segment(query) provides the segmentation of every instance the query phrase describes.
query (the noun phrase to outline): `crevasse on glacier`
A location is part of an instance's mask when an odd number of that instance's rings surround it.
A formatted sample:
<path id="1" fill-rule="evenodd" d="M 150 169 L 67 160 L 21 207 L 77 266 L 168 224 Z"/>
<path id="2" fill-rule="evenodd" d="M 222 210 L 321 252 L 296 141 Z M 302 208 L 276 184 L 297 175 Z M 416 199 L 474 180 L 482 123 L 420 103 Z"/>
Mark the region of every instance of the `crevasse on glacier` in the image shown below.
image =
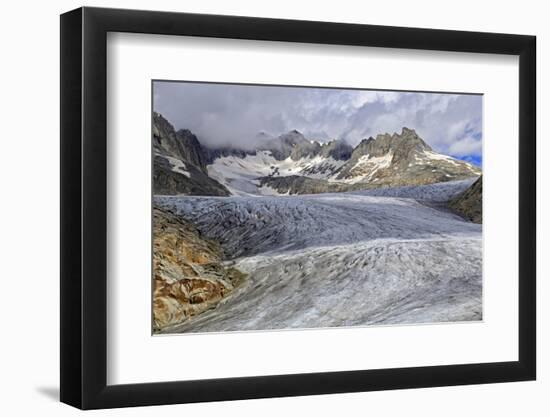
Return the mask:
<path id="1" fill-rule="evenodd" d="M 247 282 L 219 304 L 217 308 L 172 328 L 172 332 L 234 331 L 408 323 L 424 323 L 479 320 L 482 316 L 482 252 L 481 225 L 468 222 L 437 205 L 467 188 L 474 181 L 467 180 L 422 186 L 398 187 L 346 193 L 268 197 L 243 196 L 221 197 L 155 197 L 154 203 L 171 211 L 193 223 L 203 235 L 221 243 L 229 263 L 249 274 Z"/>

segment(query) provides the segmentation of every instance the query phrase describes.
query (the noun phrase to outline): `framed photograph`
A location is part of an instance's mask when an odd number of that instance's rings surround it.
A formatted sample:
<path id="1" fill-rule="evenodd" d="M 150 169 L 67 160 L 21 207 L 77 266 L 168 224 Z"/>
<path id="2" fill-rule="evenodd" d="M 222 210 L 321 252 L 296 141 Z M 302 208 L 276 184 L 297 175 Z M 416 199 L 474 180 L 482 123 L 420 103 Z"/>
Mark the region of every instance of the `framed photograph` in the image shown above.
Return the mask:
<path id="1" fill-rule="evenodd" d="M 84 7 L 61 15 L 61 401 L 82 409 L 104 408 L 533 380 L 536 374 L 535 36 L 224 16 L 93 8 Z"/>

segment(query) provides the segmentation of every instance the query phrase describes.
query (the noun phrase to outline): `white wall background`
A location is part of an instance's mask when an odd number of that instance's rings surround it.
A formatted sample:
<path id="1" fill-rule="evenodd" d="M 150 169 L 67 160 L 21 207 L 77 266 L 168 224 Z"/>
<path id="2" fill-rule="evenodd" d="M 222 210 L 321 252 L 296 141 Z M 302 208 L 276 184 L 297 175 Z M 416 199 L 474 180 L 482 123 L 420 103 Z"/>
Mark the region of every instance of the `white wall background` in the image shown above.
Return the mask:
<path id="1" fill-rule="evenodd" d="M 2 122 L 0 180 L 4 198 L 0 207 L 0 229 L 3 291 L 0 306 L 2 333 L 0 348 L 0 409 L 3 415 L 74 415 L 78 411 L 57 402 L 58 391 L 59 219 L 59 14 L 82 5 L 78 1 L 61 0 L 54 3 L 33 1 L 4 3 L 0 19 L 1 64 L 0 115 Z M 528 0 L 513 3 L 463 0 L 459 2 L 413 1 L 362 2 L 343 0 L 332 2 L 285 0 L 262 2 L 252 0 L 150 1 L 137 0 L 99 1 L 88 0 L 85 5 L 242 15 L 468 30 L 535 34 L 538 40 L 539 236 L 539 322 L 539 352 L 538 381 L 534 382 L 291 398 L 99 411 L 95 415 L 174 415 L 189 414 L 238 416 L 311 414 L 320 415 L 346 414 L 448 416 L 515 415 L 544 416 L 550 411 L 547 395 L 550 390 L 550 327 L 547 323 L 550 313 L 550 284 L 546 278 L 550 272 L 550 263 L 542 257 L 550 250 L 550 221 L 540 214 L 550 210 L 550 193 L 542 188 L 550 178 L 550 166 L 540 166 L 550 150 L 542 138 L 550 132 L 542 117 L 550 87 L 543 74 L 548 71 L 550 32 L 543 2 Z"/>

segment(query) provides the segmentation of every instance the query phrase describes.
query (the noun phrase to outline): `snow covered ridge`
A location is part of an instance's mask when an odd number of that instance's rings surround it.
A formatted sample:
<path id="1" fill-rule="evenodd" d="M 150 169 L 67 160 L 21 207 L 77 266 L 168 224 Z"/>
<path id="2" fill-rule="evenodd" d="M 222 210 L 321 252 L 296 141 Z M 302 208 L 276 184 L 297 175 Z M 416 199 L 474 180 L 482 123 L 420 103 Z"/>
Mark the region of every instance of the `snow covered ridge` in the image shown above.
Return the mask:
<path id="1" fill-rule="evenodd" d="M 436 152 L 412 129 L 403 128 L 401 133 L 383 134 L 363 140 L 354 148 L 342 140 L 334 140 L 324 143 L 306 137 L 296 129 L 276 137 L 264 134 L 257 135 L 254 149 L 241 149 L 228 146 L 213 148 L 204 146 L 193 133 L 185 129 L 176 130 L 162 115 L 154 112 L 153 129 L 153 144 L 155 156 L 154 194 L 217 195 L 280 195 L 350 191 L 371 188 L 429 184 L 481 176 L 481 170 L 473 165 Z"/>
<path id="2" fill-rule="evenodd" d="M 371 157 L 364 155 L 360 157 L 351 170 L 352 175 L 343 179 L 339 178 L 342 167 L 346 165 L 346 161 L 324 158 L 320 156 L 308 157 L 295 161 L 289 157 L 283 160 L 276 160 L 269 151 L 259 151 L 255 154 L 243 157 L 227 156 L 216 159 L 212 164 L 207 166 L 209 176 L 225 186 L 234 195 L 271 195 L 275 194 L 286 195 L 289 191 L 270 186 L 277 178 L 297 176 L 315 180 L 325 180 L 327 191 L 336 189 L 329 184 L 357 185 L 343 190 L 385 187 L 422 184 L 424 180 L 428 184 L 457 179 L 470 178 L 470 184 L 479 176 L 480 170 L 466 163 L 458 162 L 451 157 L 441 156 L 432 157 L 431 153 L 422 158 L 417 156 L 418 164 L 408 163 L 409 170 L 420 169 L 425 176 L 419 175 L 415 178 L 414 174 L 404 175 L 399 179 L 399 172 L 395 172 L 398 168 L 394 166 L 388 182 L 386 178 L 375 176 L 380 171 L 388 171 L 392 163 L 393 154 L 389 153 L 381 157 Z M 457 167 L 461 172 L 457 174 L 450 174 L 440 167 L 434 167 L 429 162 L 430 158 L 437 161 L 444 161 Z M 295 192 L 301 194 L 305 192 Z"/>
<path id="3" fill-rule="evenodd" d="M 471 184 L 470 180 L 424 186 L 386 189 L 395 196 L 373 196 L 368 193 L 380 193 L 384 190 L 273 197 L 236 196 L 224 197 L 154 197 L 155 204 L 194 224 L 204 237 L 219 242 L 230 265 L 247 274 L 247 281 L 215 308 L 168 330 L 169 332 L 230 331 L 301 328 L 407 323 L 424 323 L 480 320 L 482 316 L 481 292 L 482 262 L 481 225 L 468 222 L 448 211 L 432 208 L 411 197 L 435 201 L 461 191 Z M 440 191 L 445 197 L 437 197 Z"/>
<path id="4" fill-rule="evenodd" d="M 283 160 L 277 160 L 270 151 L 259 151 L 254 154 L 243 157 L 233 156 L 225 156 L 214 160 L 212 164 L 207 166 L 209 176 L 225 186 L 233 195 L 264 194 L 269 192 L 262 189 L 260 181 L 261 177 L 283 177 L 297 175 L 317 179 L 330 179 L 335 176 L 339 169 L 345 162 L 328 157 L 316 156 L 312 157 L 308 156 L 295 161 L 290 156 Z"/>
<path id="5" fill-rule="evenodd" d="M 332 141 L 325 149 L 315 140 L 304 143 L 305 139 L 297 130 L 269 141 L 269 149 L 259 150 L 243 155 L 243 153 L 227 154 L 212 160 L 207 167 L 209 175 L 228 189 L 235 195 L 246 195 L 299 194 L 323 192 L 348 191 L 369 188 L 419 185 L 477 177 L 482 173 L 480 169 L 466 162 L 434 152 L 412 129 L 404 128 L 401 134 L 390 135 L 386 134 L 364 140 L 350 153 L 338 146 L 338 141 Z M 333 157 L 322 150 L 330 148 L 338 151 Z M 274 145 L 277 140 L 281 141 L 278 147 Z M 311 182 L 297 177 L 318 181 Z"/>

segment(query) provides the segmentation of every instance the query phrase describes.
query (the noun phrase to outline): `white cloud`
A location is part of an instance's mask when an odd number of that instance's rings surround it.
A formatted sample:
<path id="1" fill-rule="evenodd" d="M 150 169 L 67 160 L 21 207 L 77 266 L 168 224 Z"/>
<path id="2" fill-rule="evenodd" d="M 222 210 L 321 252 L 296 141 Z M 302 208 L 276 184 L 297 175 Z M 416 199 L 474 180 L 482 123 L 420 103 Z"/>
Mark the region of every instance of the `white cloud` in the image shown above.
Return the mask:
<path id="1" fill-rule="evenodd" d="M 156 82 L 154 88 L 154 109 L 161 113 L 178 128 L 187 128 L 197 134 L 201 140 L 211 145 L 226 145 L 253 146 L 251 140 L 260 130 L 276 135 L 292 129 L 297 129 L 320 140 L 342 138 L 354 145 L 364 138 L 382 133 L 400 132 L 403 125 L 414 129 L 437 151 L 455 155 L 481 155 L 482 97 L 478 95 L 467 95 L 381 91 L 325 89 L 197 83 Z"/>
<path id="2" fill-rule="evenodd" d="M 456 141 L 451 144 L 449 148 L 449 153 L 461 157 L 472 155 L 480 155 L 482 150 L 482 145 L 481 141 L 474 138 L 475 137 L 467 136 Z"/>

